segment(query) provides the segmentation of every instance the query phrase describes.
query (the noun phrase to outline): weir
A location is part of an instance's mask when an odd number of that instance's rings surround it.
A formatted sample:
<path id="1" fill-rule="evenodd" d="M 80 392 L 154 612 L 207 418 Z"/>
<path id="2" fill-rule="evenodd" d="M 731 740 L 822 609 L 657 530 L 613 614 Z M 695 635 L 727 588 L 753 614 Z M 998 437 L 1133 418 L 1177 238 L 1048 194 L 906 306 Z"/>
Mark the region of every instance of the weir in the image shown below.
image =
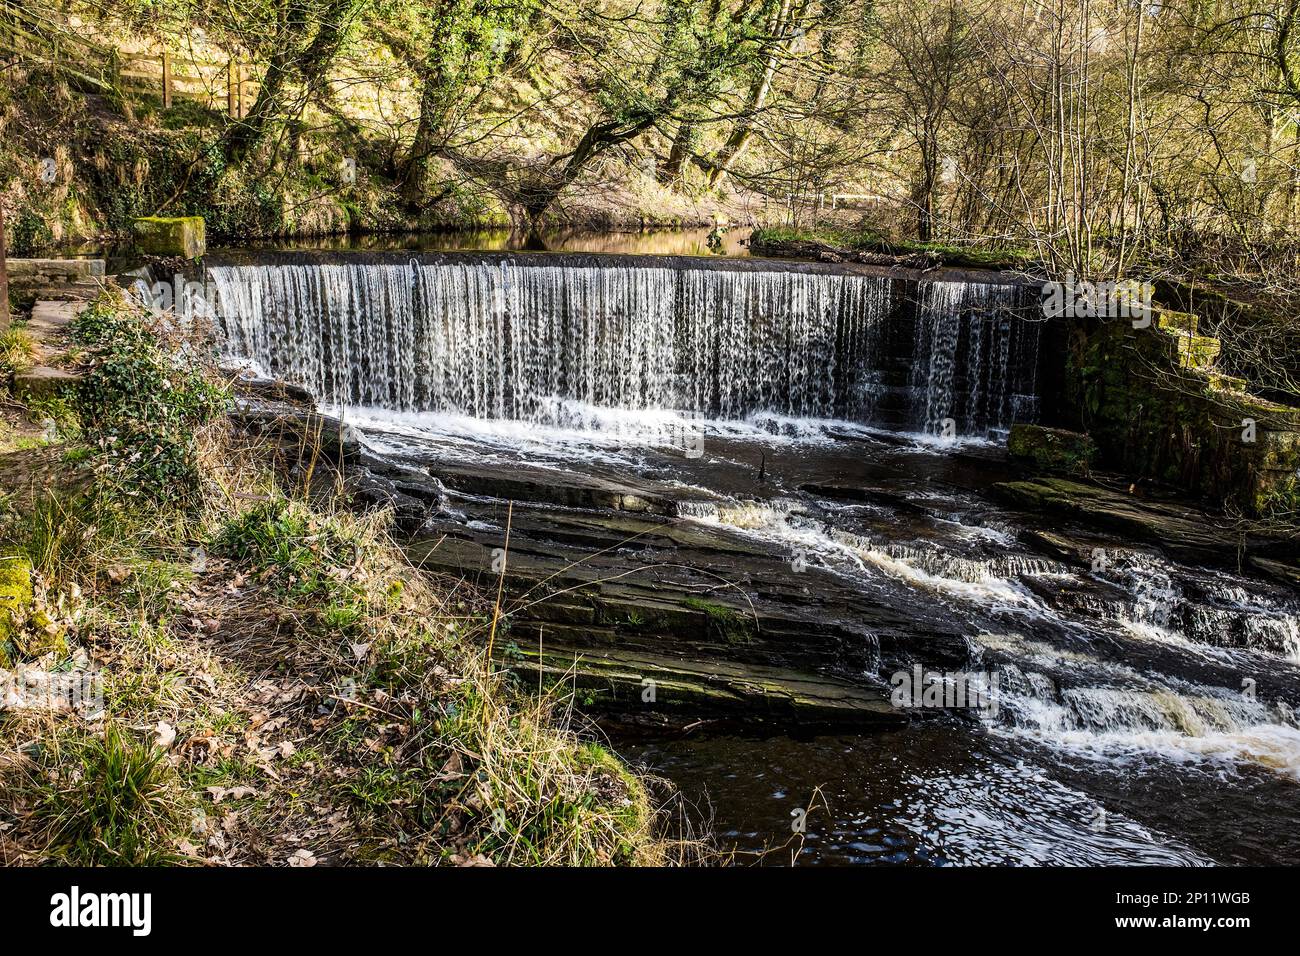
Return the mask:
<path id="1" fill-rule="evenodd" d="M 1230 775 L 1248 807 L 1288 806 L 1300 769 L 1296 668 L 1300 660 L 1300 609 L 1289 581 L 1186 562 L 1123 526 L 1027 510 L 1004 489 L 1026 485 L 1019 463 L 1000 453 L 826 424 L 833 418 L 898 430 L 997 438 L 1010 424 L 1060 415 L 1068 325 L 1042 321 L 1037 288 L 993 273 L 913 272 L 762 260 L 466 253 L 462 254 L 277 256 L 207 263 L 226 358 L 309 387 L 323 403 L 356 406 L 349 420 L 363 436 L 352 469 L 357 501 L 391 503 L 413 563 L 455 577 L 497 583 L 519 641 L 499 658 L 526 680 L 581 688 L 585 709 L 618 718 L 646 714 L 645 681 L 657 686 L 654 719 L 682 728 L 722 719 L 801 729 L 789 763 L 801 788 L 839 780 L 840 793 L 869 794 L 861 812 L 916 794 L 973 804 L 1001 792 L 1009 803 L 979 810 L 998 840 L 1008 825 L 1026 828 L 1038 860 L 1041 821 L 1067 821 L 1072 851 L 1100 861 L 1201 859 L 1140 829 L 1107 831 L 1109 844 L 1078 844 L 1097 835 L 1079 815 L 1119 791 L 1109 775 L 1139 760 L 1154 821 L 1186 794 L 1217 802 Z M 900 707 L 889 696 L 896 676 L 925 672 L 984 679 L 996 697 L 974 708 Z M 694 456 L 669 443 L 636 440 L 677 411 L 712 418 Z M 743 775 L 786 745 L 766 739 L 706 758 Z M 1039 768 L 1083 763 L 1095 776 L 1045 797 Z M 809 732 L 850 729 L 859 736 L 839 742 L 804 777 Z M 764 807 L 773 797 L 765 776 L 729 790 L 732 799 Z M 881 763 L 909 768 L 898 792 L 873 792 Z M 1271 858 L 1276 849 L 1211 843 L 1226 860 Z M 961 781 L 988 741 L 995 741 L 966 792 Z M 509 576 L 493 563 L 509 534 Z"/>
<path id="2" fill-rule="evenodd" d="M 1036 420 L 1040 409 L 1040 329 L 1034 291 L 1015 283 L 789 267 L 776 261 L 728 268 L 681 259 L 577 256 L 439 256 L 332 261 L 294 260 L 209 265 L 207 277 L 216 290 L 216 316 L 227 359 L 304 385 L 325 402 L 411 412 L 427 411 L 573 427 L 590 426 L 589 409 L 672 410 L 713 418 L 738 419 L 760 411 L 800 418 L 833 418 L 938 434 L 997 435 L 1015 422 Z"/>

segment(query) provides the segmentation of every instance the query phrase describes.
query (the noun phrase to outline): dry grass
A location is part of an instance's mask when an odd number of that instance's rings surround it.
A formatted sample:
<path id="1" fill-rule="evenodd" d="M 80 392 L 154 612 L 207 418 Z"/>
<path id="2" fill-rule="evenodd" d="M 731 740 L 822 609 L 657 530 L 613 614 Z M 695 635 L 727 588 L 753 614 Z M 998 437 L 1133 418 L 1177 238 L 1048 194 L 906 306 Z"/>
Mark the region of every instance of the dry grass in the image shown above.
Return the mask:
<path id="1" fill-rule="evenodd" d="M 151 444 L 148 428 L 177 418 L 167 407 L 139 417 L 137 403 L 108 401 L 131 388 L 112 380 L 117 389 L 97 392 L 93 429 L 68 428 L 88 445 L 28 450 L 0 457 L 5 506 L 0 527 L 0 557 L 30 566 L 36 601 L 13 618 L 13 670 L 0 670 L 0 678 L 50 682 L 55 674 L 103 692 L 73 706 L 42 710 L 30 693 L 0 712 L 0 860 L 13 863 L 365 864 L 657 865 L 705 859 L 701 841 L 663 838 L 665 819 L 644 781 L 597 744 L 572 731 L 571 699 L 561 689 L 542 694 L 493 666 L 488 646 L 502 609 L 460 580 L 433 576 L 413 567 L 389 534 L 390 514 L 350 511 L 342 477 L 320 453 L 320 435 L 288 450 L 233 431 L 224 417 L 188 429 L 176 473 L 198 477 L 182 494 L 131 480 L 137 460 L 151 468 L 150 455 L 123 456 L 112 438 L 129 424 Z M 95 304 L 93 332 L 101 346 L 116 334 L 139 353 L 129 371 L 169 362 L 157 336 L 140 334 L 125 303 L 105 297 Z M 192 388 L 152 397 L 153 404 L 220 392 L 209 371 L 196 369 Z M 103 348 L 107 363 L 123 363 L 121 349 Z"/>
<path id="2" fill-rule="evenodd" d="M 490 599 L 462 583 L 415 570 L 389 535 L 387 514 L 353 515 L 340 497 L 308 499 L 282 487 L 266 466 L 267 449 L 230 436 L 222 423 L 200 435 L 205 507 L 196 513 L 143 511 L 103 476 L 56 497 L 30 497 L 10 509 L 4 553 L 29 554 L 43 587 L 67 607 L 68 653 L 46 665 L 100 669 L 104 706 L 96 712 L 3 711 L 0 721 L 0 855 L 6 862 L 270 864 L 660 864 L 701 861 L 703 843 L 662 838 L 665 821 L 644 781 L 628 772 L 612 754 L 570 730 L 570 700 L 556 690 L 543 697 L 492 666 L 485 648 L 494 612 Z M 95 769 L 110 763 L 130 771 L 108 777 Z M 106 788 L 95 782 L 119 777 L 125 785 Z M 123 812 L 139 826 L 122 827 Z"/>

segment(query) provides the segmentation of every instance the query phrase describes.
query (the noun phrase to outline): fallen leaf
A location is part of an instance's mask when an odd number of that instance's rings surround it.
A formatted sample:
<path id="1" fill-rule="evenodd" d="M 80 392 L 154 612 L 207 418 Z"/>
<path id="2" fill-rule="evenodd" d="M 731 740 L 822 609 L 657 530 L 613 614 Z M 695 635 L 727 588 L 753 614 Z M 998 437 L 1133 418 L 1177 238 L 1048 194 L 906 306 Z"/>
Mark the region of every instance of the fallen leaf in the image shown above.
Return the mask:
<path id="1" fill-rule="evenodd" d="M 257 792 L 253 787 L 240 785 L 230 788 L 218 786 L 208 786 L 205 791 L 212 796 L 213 802 L 218 804 L 228 798 L 236 800 L 251 796 L 256 796 Z"/>

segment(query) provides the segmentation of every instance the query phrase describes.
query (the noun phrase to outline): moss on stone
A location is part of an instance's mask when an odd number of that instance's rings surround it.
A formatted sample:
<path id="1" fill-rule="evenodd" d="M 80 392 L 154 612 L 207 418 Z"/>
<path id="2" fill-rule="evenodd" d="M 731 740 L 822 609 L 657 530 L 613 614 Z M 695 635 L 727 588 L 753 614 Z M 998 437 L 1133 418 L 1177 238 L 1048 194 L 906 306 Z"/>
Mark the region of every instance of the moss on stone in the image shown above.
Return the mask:
<path id="1" fill-rule="evenodd" d="M 1088 435 L 1066 430 L 1026 424 L 1015 424 L 1008 435 L 1008 453 L 1011 457 L 1031 462 L 1036 467 L 1044 470 L 1065 472 L 1071 474 L 1087 474 L 1096 452 L 1095 444 Z"/>
<path id="2" fill-rule="evenodd" d="M 1127 323 L 1083 323 L 1074 330 L 1067 373 L 1066 401 L 1078 409 L 1077 421 L 1097 445 L 1095 465 L 1191 491 L 1221 506 L 1229 500 L 1257 515 L 1263 498 L 1281 473 L 1295 474 L 1300 462 L 1300 411 L 1226 387 L 1224 377 L 1192 367 L 1218 353 L 1218 340 L 1155 329 L 1132 329 Z"/>
<path id="3" fill-rule="evenodd" d="M 34 597 L 32 581 L 32 566 L 30 560 L 22 557 L 0 558 L 0 666 L 10 667 L 23 648 L 22 634 L 24 625 L 30 613 Z"/>
<path id="4" fill-rule="evenodd" d="M 133 219 L 133 233 L 136 247 L 145 254 L 165 256 L 181 256 L 188 259 L 197 259 L 205 253 L 205 222 L 201 216 L 184 217 L 144 217 Z"/>
<path id="5" fill-rule="evenodd" d="M 1199 317 L 1192 313 L 1161 309 L 1157 315 L 1157 326 L 1165 330 L 1188 336 L 1194 336 L 1198 333 Z"/>
<path id="6" fill-rule="evenodd" d="M 1180 334 L 1176 338 L 1178 349 L 1179 362 L 1184 368 L 1199 369 L 1206 369 L 1213 365 L 1221 350 L 1220 340 L 1214 337 Z"/>
<path id="7" fill-rule="evenodd" d="M 730 644 L 751 644 L 754 638 L 752 625 L 749 619 L 736 610 L 726 606 L 709 602 L 696 598 L 687 598 L 682 602 L 684 607 L 704 613 L 708 621 L 710 633 Z"/>

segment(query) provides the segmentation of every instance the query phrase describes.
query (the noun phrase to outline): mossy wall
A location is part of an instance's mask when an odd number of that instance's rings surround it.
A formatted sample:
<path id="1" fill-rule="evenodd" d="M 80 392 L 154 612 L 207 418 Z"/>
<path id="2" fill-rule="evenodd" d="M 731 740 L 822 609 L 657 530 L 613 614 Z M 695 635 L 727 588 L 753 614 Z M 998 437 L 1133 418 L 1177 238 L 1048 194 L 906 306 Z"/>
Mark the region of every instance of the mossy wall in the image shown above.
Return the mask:
<path id="1" fill-rule="evenodd" d="M 1253 516 L 1296 511 L 1300 454 L 1300 410 L 1270 403 L 1229 387 L 1212 371 L 1184 367 L 1180 359 L 1180 338 L 1158 327 L 1136 329 L 1126 320 L 1080 322 L 1072 331 L 1067 374 L 1067 403 L 1077 417 L 1073 425 L 1088 432 L 1097 445 L 1099 466 L 1184 489 L 1217 506 L 1234 506 Z"/>

